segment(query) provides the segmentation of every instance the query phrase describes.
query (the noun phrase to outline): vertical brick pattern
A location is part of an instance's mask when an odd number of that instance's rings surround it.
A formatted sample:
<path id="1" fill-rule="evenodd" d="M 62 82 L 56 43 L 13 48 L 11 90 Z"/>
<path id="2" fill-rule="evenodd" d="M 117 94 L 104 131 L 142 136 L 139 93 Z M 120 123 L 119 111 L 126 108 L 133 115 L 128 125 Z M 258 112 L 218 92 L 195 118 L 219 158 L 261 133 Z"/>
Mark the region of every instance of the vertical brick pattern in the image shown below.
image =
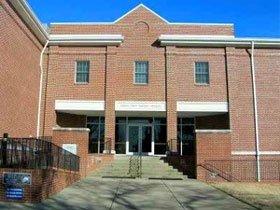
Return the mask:
<path id="1" fill-rule="evenodd" d="M 232 133 L 232 149 L 235 150 L 247 151 L 251 151 L 255 150 L 255 137 L 254 114 L 253 106 L 252 83 L 252 78 L 251 71 L 250 58 L 247 52 L 243 49 L 227 48 L 226 52 L 228 75 L 229 106 L 230 122 Z"/>
<path id="2" fill-rule="evenodd" d="M 53 140 L 52 138 L 53 143 L 61 147 L 62 147 L 63 144 L 76 144 L 77 146 L 77 154 L 80 158 L 80 173 L 82 177 L 85 177 L 87 173 L 87 161 L 88 147 L 89 131 L 82 130 L 82 131 L 74 129 L 69 129 L 71 130 L 53 130 Z"/>
<path id="3" fill-rule="evenodd" d="M 173 48 L 174 47 L 166 47 L 166 93 L 167 113 L 167 140 L 169 144 L 171 151 L 175 153 L 178 152 L 177 149 L 177 140 L 176 142 L 177 136 L 177 110 L 176 97 L 177 92 L 176 87 L 177 87 L 176 83 L 177 83 L 175 75 L 174 67 L 173 64 L 172 66 L 174 57 L 170 52 Z"/>
<path id="4" fill-rule="evenodd" d="M 117 73 L 115 58 L 116 56 L 115 47 L 108 46 L 107 49 L 106 61 L 106 65 L 105 94 L 105 141 L 111 140 L 110 144 L 105 144 L 105 151 L 112 150 L 113 153 L 115 150 L 115 103 L 116 95 L 115 84 L 116 82 L 115 77 Z M 110 147 L 111 145 L 111 148 L 107 148 Z"/>
<path id="5" fill-rule="evenodd" d="M 27 137 L 36 135 L 37 114 L 39 89 L 40 71 L 39 65 L 40 53 L 42 47 L 33 35 L 9 5 L 6 1 L 1 1 L 0 4 L 0 71 L 0 82 L 1 86 L 0 91 L 0 96 L 1 100 L 0 105 L 0 132 L 1 136 L 6 131 L 11 137 Z"/>
<path id="6" fill-rule="evenodd" d="M 77 146 L 77 154 L 80 158 L 80 168 L 79 172 L 81 176 L 81 177 L 85 177 L 87 175 L 92 171 L 104 166 L 105 165 L 109 163 L 114 159 L 114 155 L 102 154 L 98 154 L 94 155 L 88 153 L 88 147 L 89 131 L 86 129 L 72 128 L 67 130 L 63 129 L 56 128 L 53 132 L 53 143 L 61 147 L 62 147 L 63 144 L 76 144 Z"/>
<path id="7" fill-rule="evenodd" d="M 205 169 L 205 165 L 206 161 L 215 160 L 226 160 L 226 161 L 230 160 L 231 156 L 231 134 L 229 133 L 196 133 L 196 155 L 197 161 L 196 159 L 197 165 L 197 179 L 202 180 L 206 180 L 206 178 L 208 171 L 209 170 Z"/>

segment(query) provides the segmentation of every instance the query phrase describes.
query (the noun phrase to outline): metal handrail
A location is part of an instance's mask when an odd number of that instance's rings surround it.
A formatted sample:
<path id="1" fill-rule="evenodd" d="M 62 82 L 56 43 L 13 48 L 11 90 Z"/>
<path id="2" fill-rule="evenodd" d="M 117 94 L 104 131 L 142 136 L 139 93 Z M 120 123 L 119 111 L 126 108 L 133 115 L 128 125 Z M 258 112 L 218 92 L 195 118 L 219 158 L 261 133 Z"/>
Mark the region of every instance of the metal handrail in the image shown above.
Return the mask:
<path id="1" fill-rule="evenodd" d="M 74 171 L 79 171 L 80 157 L 76 155 L 71 153 L 64 149 L 56 145 L 51 142 L 40 139 L 34 138 L 4 138 L 0 140 L 0 167 L 5 168 L 18 168 L 35 169 L 58 168 Z"/>

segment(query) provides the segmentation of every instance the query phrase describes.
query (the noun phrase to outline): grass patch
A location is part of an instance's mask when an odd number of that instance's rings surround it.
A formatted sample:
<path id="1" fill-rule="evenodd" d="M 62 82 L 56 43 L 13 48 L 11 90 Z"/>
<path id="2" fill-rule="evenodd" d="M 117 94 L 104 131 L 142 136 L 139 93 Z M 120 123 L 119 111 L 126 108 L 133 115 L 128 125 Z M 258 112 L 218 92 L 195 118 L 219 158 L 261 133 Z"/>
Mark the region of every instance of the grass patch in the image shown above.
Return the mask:
<path id="1" fill-rule="evenodd" d="M 211 183 L 212 186 L 231 195 L 236 198 L 252 205 L 258 208 L 263 209 L 280 209 L 280 183 L 243 183 L 225 182 L 223 183 Z"/>

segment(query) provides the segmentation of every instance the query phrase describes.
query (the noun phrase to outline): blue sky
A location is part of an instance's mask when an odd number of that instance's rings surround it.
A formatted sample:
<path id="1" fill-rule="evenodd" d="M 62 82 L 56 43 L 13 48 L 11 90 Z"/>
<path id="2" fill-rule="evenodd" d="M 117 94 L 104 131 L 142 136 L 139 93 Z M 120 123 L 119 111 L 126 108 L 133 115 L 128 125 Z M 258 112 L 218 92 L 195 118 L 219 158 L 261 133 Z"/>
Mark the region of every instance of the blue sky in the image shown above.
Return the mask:
<path id="1" fill-rule="evenodd" d="M 27 0 L 39 18 L 43 23 L 60 22 L 102 22 L 113 21 L 121 16 L 139 4 L 142 3 L 170 22 L 196 22 L 205 23 L 209 22 L 220 23 L 235 23 L 235 32 L 237 37 L 275 37 L 280 38 L 280 0 L 141 0 L 78 0 L 48 0 L 44 1 L 40 0 Z"/>

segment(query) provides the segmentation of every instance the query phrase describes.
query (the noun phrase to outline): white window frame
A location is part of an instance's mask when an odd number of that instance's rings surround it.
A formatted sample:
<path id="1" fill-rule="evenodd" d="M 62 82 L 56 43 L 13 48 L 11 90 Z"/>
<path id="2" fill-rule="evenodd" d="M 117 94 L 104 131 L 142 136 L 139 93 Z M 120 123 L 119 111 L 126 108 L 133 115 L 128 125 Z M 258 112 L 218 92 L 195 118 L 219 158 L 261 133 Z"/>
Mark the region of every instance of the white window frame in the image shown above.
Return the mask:
<path id="1" fill-rule="evenodd" d="M 203 61 L 195 61 L 193 64 L 194 68 L 193 66 L 194 70 L 194 84 L 200 86 L 208 86 L 210 85 L 210 63 L 209 61 L 205 61 L 201 60 Z M 208 80 L 209 82 L 207 83 L 197 83 L 196 80 L 196 63 L 208 63 L 208 78 L 209 76 Z"/>
<path id="2" fill-rule="evenodd" d="M 138 85 L 148 85 L 149 81 L 149 61 L 139 60 L 135 61 L 134 60 L 134 64 L 133 79 L 133 84 Z M 136 63 L 138 62 L 143 62 L 147 63 L 147 82 L 145 83 L 140 83 L 136 82 Z"/>
<path id="3" fill-rule="evenodd" d="M 89 84 L 89 79 L 91 78 L 88 78 L 88 82 L 77 82 L 77 63 L 80 62 L 89 62 L 89 66 L 88 77 L 90 77 L 90 61 L 88 60 L 76 60 L 75 63 L 75 70 L 74 83 L 79 85 L 88 84 Z"/>

